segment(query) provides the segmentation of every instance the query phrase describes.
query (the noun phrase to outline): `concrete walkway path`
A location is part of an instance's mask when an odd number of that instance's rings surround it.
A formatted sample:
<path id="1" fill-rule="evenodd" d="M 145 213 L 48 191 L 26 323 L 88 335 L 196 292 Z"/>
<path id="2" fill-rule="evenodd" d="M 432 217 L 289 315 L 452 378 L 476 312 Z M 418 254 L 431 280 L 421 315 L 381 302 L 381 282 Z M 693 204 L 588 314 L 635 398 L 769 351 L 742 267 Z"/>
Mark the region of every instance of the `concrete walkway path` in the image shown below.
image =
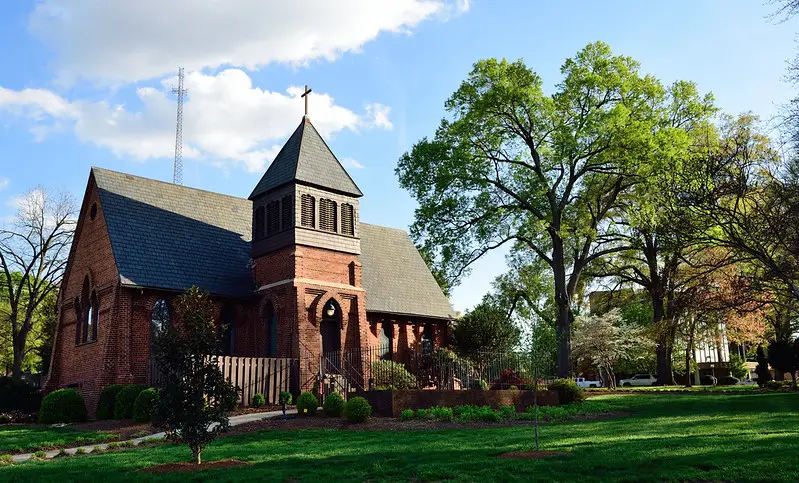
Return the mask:
<path id="1" fill-rule="evenodd" d="M 242 424 L 282 415 L 282 411 L 268 411 L 270 412 L 252 413 L 229 417 L 231 427 Z M 159 441 L 165 438 L 165 432 L 159 432 L 146 436 L 140 437 L 125 441 L 116 441 L 115 444 L 125 444 L 125 446 L 136 446 L 144 442 Z M 63 449 L 69 455 L 75 455 L 81 449 L 86 453 L 90 453 L 96 449 L 104 450 L 108 449 L 109 443 L 99 443 L 95 444 Z M 23 462 L 27 461 L 33 457 L 34 453 L 12 455 L 12 462 Z M 45 459 L 52 459 L 60 453 L 60 449 L 45 451 Z M 286 415 L 292 415 L 296 414 L 296 409 L 287 409 Z"/>

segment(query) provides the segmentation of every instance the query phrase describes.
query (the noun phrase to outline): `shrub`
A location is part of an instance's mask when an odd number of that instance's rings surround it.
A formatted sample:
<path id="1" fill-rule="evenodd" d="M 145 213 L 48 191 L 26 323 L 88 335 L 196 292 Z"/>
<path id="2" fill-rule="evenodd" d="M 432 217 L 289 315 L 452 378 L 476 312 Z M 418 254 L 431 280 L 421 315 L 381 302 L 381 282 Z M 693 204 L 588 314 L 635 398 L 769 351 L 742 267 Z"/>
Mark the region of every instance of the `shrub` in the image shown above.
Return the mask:
<path id="1" fill-rule="evenodd" d="M 416 415 L 417 419 L 424 420 L 431 420 L 433 419 L 433 415 L 431 410 L 429 409 L 421 409 L 417 410 Z"/>
<path id="2" fill-rule="evenodd" d="M 766 354 L 762 345 L 758 347 L 756 354 L 757 354 L 757 365 L 755 370 L 757 377 L 757 382 L 760 387 L 766 386 L 768 382 L 772 380 L 773 378 L 769 369 Z"/>
<path id="3" fill-rule="evenodd" d="M 281 391 L 279 395 L 279 404 L 283 405 L 284 404 L 288 405 L 292 404 L 293 398 L 292 394 L 289 392 L 285 391 Z"/>
<path id="4" fill-rule="evenodd" d="M 315 414 L 317 409 L 319 405 L 318 400 L 314 394 L 310 392 L 304 392 L 298 397 L 296 406 L 298 415 L 303 416 L 311 416 Z"/>
<path id="5" fill-rule="evenodd" d="M 711 375 L 705 375 L 700 378 L 701 385 L 713 386 L 717 385 L 718 381 L 717 378 Z"/>
<path id="6" fill-rule="evenodd" d="M 61 389 L 52 392 L 43 398 L 39 412 L 39 424 L 47 424 L 77 422 L 86 421 L 88 415 L 82 395 L 73 389 Z"/>
<path id="7" fill-rule="evenodd" d="M 266 403 L 266 401 L 264 395 L 260 393 L 256 393 L 253 397 L 252 404 L 253 407 L 258 408 L 263 407 Z"/>
<path id="8" fill-rule="evenodd" d="M 78 448 L 77 447 L 75 455 L 81 455 L 86 454 L 86 450 L 83 448 Z"/>
<path id="9" fill-rule="evenodd" d="M 40 450 L 34 452 L 32 456 L 35 458 L 42 458 L 40 459 L 46 458 L 46 454 L 44 451 Z"/>
<path id="10" fill-rule="evenodd" d="M 415 415 L 414 414 L 414 410 L 410 409 L 405 409 L 400 413 L 400 417 L 402 421 L 408 421 L 413 419 Z"/>
<path id="11" fill-rule="evenodd" d="M 42 401 L 42 395 L 40 391 L 27 383 L 23 380 L 10 377 L 0 377 L 0 413 L 15 411 L 31 413 L 38 410 Z"/>
<path id="12" fill-rule="evenodd" d="M 566 404 L 576 402 L 581 402 L 585 400 L 585 391 L 577 385 L 576 382 L 570 379 L 556 379 L 547 389 L 555 391 L 558 393 L 560 404 Z"/>
<path id="13" fill-rule="evenodd" d="M 520 389 L 516 386 L 515 385 L 512 385 L 507 389 L 510 390 L 516 391 Z"/>
<path id="14" fill-rule="evenodd" d="M 117 394 L 116 396 L 114 408 L 114 419 L 127 419 L 132 417 L 135 401 L 138 396 L 143 390 L 147 389 L 147 385 L 137 384 L 132 384 L 123 387 Z"/>
<path id="15" fill-rule="evenodd" d="M 453 412 L 452 408 L 440 407 L 433 407 L 430 411 L 433 418 L 440 421 L 448 422 L 453 420 Z"/>
<path id="16" fill-rule="evenodd" d="M 480 379 L 477 379 L 470 382 L 469 388 L 473 390 L 483 390 L 483 391 L 488 389 L 488 385 L 487 384 L 484 380 Z"/>
<path id="17" fill-rule="evenodd" d="M 514 406 L 508 406 L 501 406 L 499 410 L 502 419 L 506 420 L 510 420 L 515 418 L 516 414 L 516 410 Z"/>
<path id="18" fill-rule="evenodd" d="M 776 390 L 793 389 L 793 382 L 788 380 L 781 381 L 771 380 L 766 383 L 765 387 L 770 390 Z"/>
<path id="19" fill-rule="evenodd" d="M 729 361 L 727 364 L 728 369 L 729 369 L 732 376 L 740 380 L 748 376 L 750 372 L 746 366 L 746 361 L 742 358 L 736 354 L 731 354 L 729 357 Z"/>
<path id="20" fill-rule="evenodd" d="M 736 385 L 741 380 L 736 377 L 732 376 L 725 376 L 723 377 L 722 377 L 718 384 L 727 386 L 728 385 Z"/>
<path id="21" fill-rule="evenodd" d="M 403 364 L 394 362 L 389 360 L 378 360 L 371 363 L 370 367 L 371 371 L 371 376 L 374 386 L 393 386 L 393 388 L 402 390 L 416 387 L 416 378 L 407 370 Z"/>
<path id="22" fill-rule="evenodd" d="M 116 398 L 118 394 L 125 386 L 121 384 L 112 384 L 103 388 L 100 394 L 95 416 L 99 420 L 106 420 L 114 418 L 114 413 Z"/>
<path id="23" fill-rule="evenodd" d="M 139 422 L 144 422 L 151 421 L 152 417 L 153 405 L 158 396 L 158 390 L 151 387 L 140 392 L 136 398 L 134 403 L 133 416 L 134 421 Z"/>
<path id="24" fill-rule="evenodd" d="M 326 397 L 323 403 L 323 408 L 326 415 L 330 417 L 340 417 L 343 413 L 345 405 L 344 398 L 340 394 L 336 393 L 332 393 Z"/>
<path id="25" fill-rule="evenodd" d="M 353 397 L 345 404 L 345 415 L 348 421 L 355 423 L 365 422 L 372 414 L 372 408 L 368 401 L 362 397 Z"/>

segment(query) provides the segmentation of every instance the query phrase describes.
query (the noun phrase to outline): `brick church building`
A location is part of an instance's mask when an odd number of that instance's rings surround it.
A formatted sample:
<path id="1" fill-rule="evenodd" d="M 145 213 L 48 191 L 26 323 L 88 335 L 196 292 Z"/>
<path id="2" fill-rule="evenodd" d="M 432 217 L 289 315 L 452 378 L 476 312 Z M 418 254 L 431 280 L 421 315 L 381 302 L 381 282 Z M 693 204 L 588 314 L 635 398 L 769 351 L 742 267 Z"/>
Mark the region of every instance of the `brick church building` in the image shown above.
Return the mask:
<path id="1" fill-rule="evenodd" d="M 247 199 L 215 193 L 98 168 L 91 169 L 59 298 L 59 321 L 46 391 L 72 386 L 82 392 L 92 412 L 101 388 L 112 383 L 151 383 L 150 348 L 154 331 L 173 320 L 172 299 L 193 284 L 210 293 L 216 305 L 223 342 L 222 355 L 299 359 L 299 382 L 304 390 L 314 384 L 313 363 L 326 353 L 383 345 L 395 350 L 440 344 L 446 337 L 454 311 L 405 231 L 360 222 L 359 206 L 362 193 L 305 116 Z"/>

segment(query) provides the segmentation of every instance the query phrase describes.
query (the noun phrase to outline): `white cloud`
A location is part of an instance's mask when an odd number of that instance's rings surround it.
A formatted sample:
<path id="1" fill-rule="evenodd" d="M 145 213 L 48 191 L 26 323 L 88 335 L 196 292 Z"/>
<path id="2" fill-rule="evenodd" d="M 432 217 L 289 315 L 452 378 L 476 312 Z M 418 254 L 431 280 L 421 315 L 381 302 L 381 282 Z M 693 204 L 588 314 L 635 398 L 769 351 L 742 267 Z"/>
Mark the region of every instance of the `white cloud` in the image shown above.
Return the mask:
<path id="1" fill-rule="evenodd" d="M 344 157 L 342 161 L 345 166 L 354 167 L 352 168 L 360 169 L 364 168 L 364 166 L 356 160 L 352 158 L 348 157 Z"/>
<path id="2" fill-rule="evenodd" d="M 0 177 L 0 191 L 4 190 L 5 189 L 9 186 L 10 182 L 10 178 Z"/>
<path id="3" fill-rule="evenodd" d="M 189 93 L 184 110 L 184 158 L 205 158 L 216 164 L 231 161 L 244 165 L 249 171 L 261 171 L 280 149 L 282 142 L 296 127 L 302 119 L 304 101 L 299 98 L 303 88 L 296 86 L 289 87 L 284 94 L 253 87 L 250 77 L 241 69 L 228 69 L 213 76 L 196 72 L 188 73 L 185 80 Z M 175 101 L 167 93 L 177 80 L 173 78 L 162 81 L 162 89 L 144 87 L 136 90 L 142 108 L 133 112 L 124 105 L 113 105 L 106 102 L 69 101 L 47 90 L 29 89 L 18 91 L 0 88 L 0 110 L 23 115 L 35 135 L 40 138 L 55 129 L 72 128 L 79 140 L 110 149 L 118 156 L 140 159 L 171 157 L 174 151 L 175 121 Z M 322 136 L 329 137 L 343 130 L 357 131 L 375 128 L 390 129 L 389 107 L 369 103 L 361 114 L 336 104 L 330 95 L 314 91 L 310 98 L 310 118 Z"/>
<path id="4" fill-rule="evenodd" d="M 252 70 L 275 62 L 302 65 L 316 59 L 332 60 L 347 52 L 356 51 L 383 32 L 409 32 L 423 20 L 435 17 L 444 19 L 469 9 L 468 0 L 313 0 L 295 1 L 273 0 L 63 0 L 41 0 L 31 15 L 29 25 L 31 31 L 57 52 L 56 68 L 62 81 L 69 82 L 80 77 L 107 82 L 131 82 L 162 77 L 174 71 L 179 64 L 193 70 L 226 66 L 236 66 Z"/>

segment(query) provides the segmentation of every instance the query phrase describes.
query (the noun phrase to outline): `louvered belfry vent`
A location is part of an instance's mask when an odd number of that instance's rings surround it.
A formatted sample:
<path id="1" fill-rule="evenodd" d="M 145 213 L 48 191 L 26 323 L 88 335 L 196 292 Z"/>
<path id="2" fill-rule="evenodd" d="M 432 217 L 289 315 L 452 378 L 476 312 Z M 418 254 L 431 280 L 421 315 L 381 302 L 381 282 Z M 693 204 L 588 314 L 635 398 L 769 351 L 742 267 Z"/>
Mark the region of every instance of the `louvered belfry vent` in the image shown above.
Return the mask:
<path id="1" fill-rule="evenodd" d="M 319 227 L 322 230 L 335 232 L 337 231 L 336 220 L 336 202 L 330 199 L 322 198 L 319 203 L 320 216 Z"/>
<path id="2" fill-rule="evenodd" d="M 274 234 L 278 232 L 280 224 L 279 215 L 280 206 L 279 201 L 275 200 L 268 203 L 266 207 L 266 235 L 269 236 Z"/>
<path id="3" fill-rule="evenodd" d="M 341 206 L 341 220 L 342 234 L 353 236 L 354 234 L 354 210 L 352 205 L 348 203 L 343 203 Z"/>
<path id="4" fill-rule="evenodd" d="M 281 230 L 286 230 L 292 228 L 294 224 L 293 221 L 293 199 L 291 195 L 287 195 L 282 198 L 281 203 Z"/>
<path id="5" fill-rule="evenodd" d="M 308 194 L 303 194 L 301 197 L 301 225 L 304 227 L 315 228 L 315 198 Z"/>

